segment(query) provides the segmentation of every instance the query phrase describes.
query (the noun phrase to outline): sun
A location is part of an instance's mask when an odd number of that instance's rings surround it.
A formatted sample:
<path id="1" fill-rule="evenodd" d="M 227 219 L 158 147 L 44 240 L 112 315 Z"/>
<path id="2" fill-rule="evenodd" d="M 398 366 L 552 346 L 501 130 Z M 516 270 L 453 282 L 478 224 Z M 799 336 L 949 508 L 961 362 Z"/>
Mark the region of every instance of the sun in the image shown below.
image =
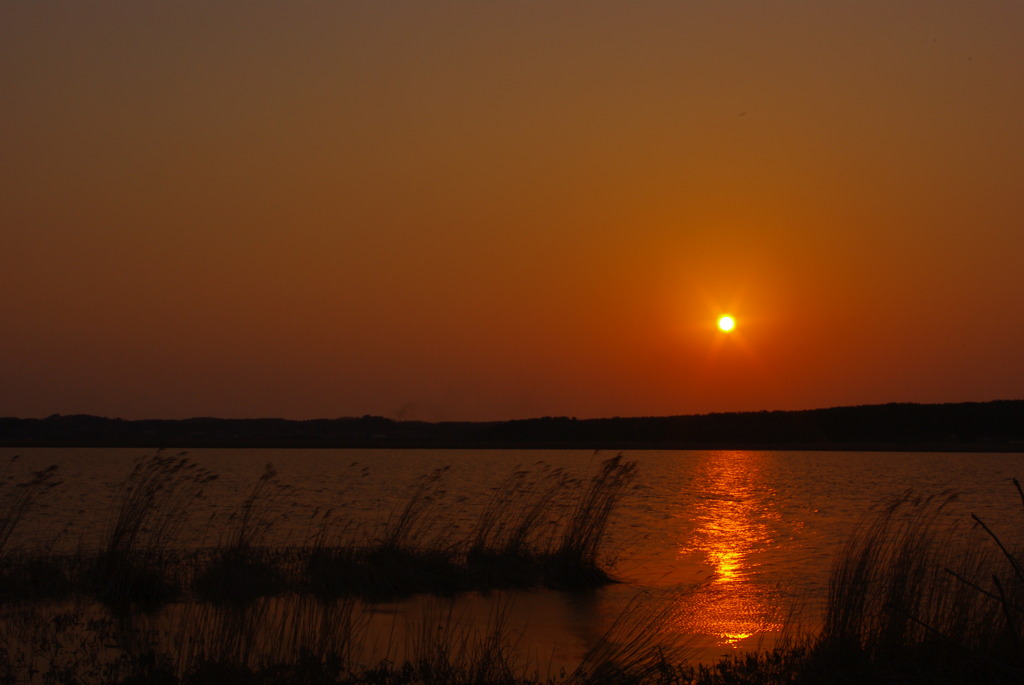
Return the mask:
<path id="1" fill-rule="evenodd" d="M 723 315 L 718 318 L 717 324 L 719 329 L 724 332 L 731 332 L 735 327 L 735 319 L 729 315 Z"/>

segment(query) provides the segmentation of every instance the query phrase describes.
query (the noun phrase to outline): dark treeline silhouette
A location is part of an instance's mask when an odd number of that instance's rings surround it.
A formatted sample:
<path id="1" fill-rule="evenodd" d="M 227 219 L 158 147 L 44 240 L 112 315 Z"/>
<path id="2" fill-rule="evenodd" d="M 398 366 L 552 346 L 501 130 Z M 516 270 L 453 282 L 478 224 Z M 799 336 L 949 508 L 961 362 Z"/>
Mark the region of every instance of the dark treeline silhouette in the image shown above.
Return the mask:
<path id="1" fill-rule="evenodd" d="M 778 449 L 1012 451 L 1024 451 L 1024 400 L 1005 400 L 980 403 L 930 404 L 899 403 L 794 411 L 770 411 L 662 417 L 585 419 L 554 417 L 492 422 L 443 422 L 399 421 L 377 416 L 315 420 L 194 418 L 183 420 L 123 420 L 84 415 L 54 415 L 44 419 L 0 418 L 0 446 L 179 447 L 542 448 L 631 449 L 773 448 Z"/>

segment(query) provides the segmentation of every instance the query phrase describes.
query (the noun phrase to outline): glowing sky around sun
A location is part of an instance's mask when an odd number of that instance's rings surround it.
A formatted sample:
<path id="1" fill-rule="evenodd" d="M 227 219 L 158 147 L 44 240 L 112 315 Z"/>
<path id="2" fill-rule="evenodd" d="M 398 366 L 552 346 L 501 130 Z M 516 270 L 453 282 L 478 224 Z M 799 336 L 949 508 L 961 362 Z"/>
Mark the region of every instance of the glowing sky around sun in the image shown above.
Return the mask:
<path id="1" fill-rule="evenodd" d="M 249 416 L 324 417 L 370 414 L 423 419 L 493 419 L 548 415 L 621 416 L 796 408 L 895 401 L 939 402 L 1024 397 L 1024 278 L 1019 265 L 1024 249 L 1024 4 L 1017 2 L 559 2 L 12 2 L 0 4 L 0 286 L 1 415 L 95 414 L 125 417 Z M 726 336 L 716 326 L 721 312 L 733 313 L 738 326 Z"/>

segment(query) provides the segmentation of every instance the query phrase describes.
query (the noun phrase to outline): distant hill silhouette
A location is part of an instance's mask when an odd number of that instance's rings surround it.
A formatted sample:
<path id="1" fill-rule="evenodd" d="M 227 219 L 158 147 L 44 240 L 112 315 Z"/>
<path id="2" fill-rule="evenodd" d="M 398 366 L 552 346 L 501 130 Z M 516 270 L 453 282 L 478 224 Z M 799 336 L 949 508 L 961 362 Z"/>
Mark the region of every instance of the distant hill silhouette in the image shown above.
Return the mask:
<path id="1" fill-rule="evenodd" d="M 0 418 L 0 446 L 187 448 L 211 447 L 512 448 L 656 449 L 770 449 L 956 451 L 1024 451 L 1024 400 L 1005 400 L 980 403 L 930 404 L 888 404 L 795 411 L 770 411 L 661 417 L 586 419 L 555 417 L 493 422 L 442 422 L 398 421 L 376 416 L 314 420 L 193 418 L 184 420 L 123 420 L 84 415 L 55 415 L 44 419 Z"/>

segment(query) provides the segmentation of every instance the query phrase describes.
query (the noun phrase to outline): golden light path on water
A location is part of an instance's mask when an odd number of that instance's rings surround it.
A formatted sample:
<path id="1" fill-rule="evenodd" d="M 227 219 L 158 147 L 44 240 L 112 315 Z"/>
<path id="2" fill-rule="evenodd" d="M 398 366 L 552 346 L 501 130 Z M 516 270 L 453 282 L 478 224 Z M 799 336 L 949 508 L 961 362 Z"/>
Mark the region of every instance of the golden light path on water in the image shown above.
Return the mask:
<path id="1" fill-rule="evenodd" d="M 704 485 L 695 506 L 695 530 L 679 551 L 679 556 L 707 564 L 711 573 L 709 580 L 680 607 L 678 628 L 686 632 L 711 638 L 718 646 L 736 649 L 756 647 L 761 638 L 781 629 L 779 590 L 758 579 L 755 557 L 774 543 L 771 521 L 780 519 L 773 507 L 774 494 L 762 472 L 762 463 L 755 452 L 709 452 L 704 455 L 694 476 Z"/>

